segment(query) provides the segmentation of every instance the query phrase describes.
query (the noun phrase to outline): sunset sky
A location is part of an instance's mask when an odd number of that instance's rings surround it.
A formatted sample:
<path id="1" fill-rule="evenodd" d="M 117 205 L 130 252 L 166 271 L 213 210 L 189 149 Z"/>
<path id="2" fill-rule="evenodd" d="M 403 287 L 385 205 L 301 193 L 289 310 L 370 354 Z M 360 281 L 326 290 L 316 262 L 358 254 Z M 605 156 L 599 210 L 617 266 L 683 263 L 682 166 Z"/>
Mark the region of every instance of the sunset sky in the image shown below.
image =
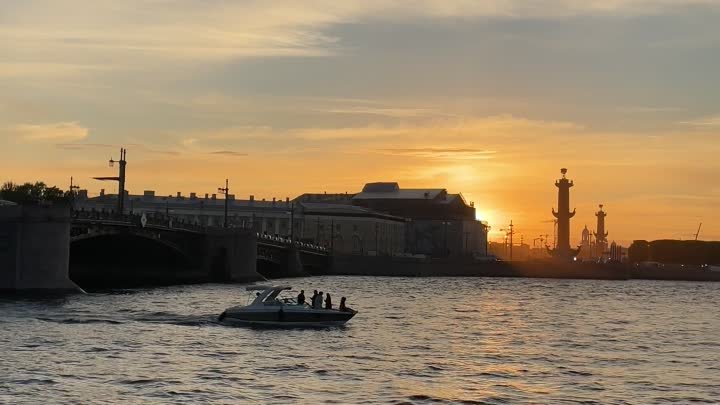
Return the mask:
<path id="1" fill-rule="evenodd" d="M 306 192 L 357 192 L 370 181 L 398 181 L 402 187 L 447 188 L 449 192 L 462 192 L 494 229 L 493 241 L 511 218 L 527 243 L 541 234 L 552 234 L 551 208 L 557 204 L 554 182 L 563 166 L 575 182 L 570 203 L 578 212 L 572 223 L 571 242 L 578 242 L 583 225 L 594 228 L 597 203 L 606 204 L 608 238 L 626 244 L 633 239 L 691 238 L 702 220 L 701 240 L 720 239 L 720 0 L 614 0 L 480 1 L 458 0 L 377 1 L 313 1 L 115 0 L 72 1 L 6 0 L 0 2 L 0 181 L 43 181 L 66 188 L 71 177 L 92 195 L 105 188 L 114 193 L 116 186 L 91 180 L 92 176 L 113 174 L 106 161 L 123 146 L 128 149 L 128 189 L 134 194 L 150 188 L 161 194 L 214 192 L 229 176 L 231 191 L 239 198 L 282 198 Z"/>

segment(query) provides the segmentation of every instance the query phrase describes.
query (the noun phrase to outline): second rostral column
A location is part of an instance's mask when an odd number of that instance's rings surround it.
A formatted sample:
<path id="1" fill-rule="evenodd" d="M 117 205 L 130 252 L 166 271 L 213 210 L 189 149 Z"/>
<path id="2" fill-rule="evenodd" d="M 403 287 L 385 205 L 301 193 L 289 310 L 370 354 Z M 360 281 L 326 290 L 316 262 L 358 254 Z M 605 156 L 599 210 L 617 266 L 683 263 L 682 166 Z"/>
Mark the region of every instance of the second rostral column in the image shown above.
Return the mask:
<path id="1" fill-rule="evenodd" d="M 573 257 L 577 254 L 577 250 L 570 248 L 570 220 L 575 214 L 575 208 L 571 213 L 569 210 L 569 190 L 573 185 L 573 181 L 566 178 L 567 168 L 561 168 L 562 179 L 556 180 L 555 185 L 558 189 L 558 211 L 552 210 L 553 215 L 557 220 L 557 244 L 553 254 L 556 258 L 569 259 Z"/>

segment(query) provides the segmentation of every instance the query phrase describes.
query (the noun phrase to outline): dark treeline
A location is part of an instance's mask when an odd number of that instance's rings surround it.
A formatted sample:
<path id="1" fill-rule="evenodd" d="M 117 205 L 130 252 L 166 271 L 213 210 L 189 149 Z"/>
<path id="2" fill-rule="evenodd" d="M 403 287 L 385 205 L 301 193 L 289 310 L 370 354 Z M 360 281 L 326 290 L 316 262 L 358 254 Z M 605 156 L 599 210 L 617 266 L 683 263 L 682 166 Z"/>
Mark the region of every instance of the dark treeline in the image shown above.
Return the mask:
<path id="1" fill-rule="evenodd" d="M 636 240 L 629 248 L 628 253 L 629 261 L 634 262 L 651 261 L 664 263 L 687 264 L 693 264 L 697 265 L 708 264 L 720 264 L 720 242 L 685 240 L 657 240 L 649 242 L 644 240 Z"/>
<path id="2" fill-rule="evenodd" d="M 21 205 L 36 204 L 46 202 L 52 203 L 55 202 L 66 202 L 70 200 L 70 195 L 59 188 L 54 186 L 50 187 L 43 182 L 28 183 L 20 184 L 9 182 L 5 182 L 0 189 L 0 199 L 10 201 Z"/>

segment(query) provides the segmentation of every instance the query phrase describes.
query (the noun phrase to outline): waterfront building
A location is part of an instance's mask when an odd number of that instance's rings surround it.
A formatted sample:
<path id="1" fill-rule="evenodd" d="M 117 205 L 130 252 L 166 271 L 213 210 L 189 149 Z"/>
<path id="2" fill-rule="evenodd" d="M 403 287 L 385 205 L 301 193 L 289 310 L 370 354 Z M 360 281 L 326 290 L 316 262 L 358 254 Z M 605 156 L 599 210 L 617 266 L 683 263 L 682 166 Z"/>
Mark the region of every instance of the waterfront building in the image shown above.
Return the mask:
<path id="1" fill-rule="evenodd" d="M 450 194 L 443 188 L 423 189 L 402 189 L 397 182 L 367 183 L 361 192 L 351 197 L 352 204 L 407 219 L 406 230 L 407 251 L 416 254 L 423 254 L 438 257 L 481 256 L 487 255 L 487 223 L 476 220 L 474 204 L 466 202 L 462 194 Z"/>
<path id="2" fill-rule="evenodd" d="M 580 250 L 578 254 L 578 259 L 583 260 L 592 260 L 595 256 L 595 247 L 591 238 L 592 233 L 589 231 L 586 224 L 583 230 L 581 236 Z"/>
<path id="3" fill-rule="evenodd" d="M 345 204 L 298 202 L 299 209 L 297 213 L 301 216 L 303 238 L 328 247 L 332 252 L 340 254 L 367 255 L 398 255 L 406 252 L 405 234 L 406 218 L 381 213 L 361 207 Z"/>
<path id="4" fill-rule="evenodd" d="M 237 199 L 230 193 L 228 197 L 228 227 L 251 229 L 260 234 L 276 235 L 319 244 L 341 254 L 386 255 L 405 253 L 405 219 L 381 213 L 340 201 L 339 194 L 332 198 L 328 197 L 325 201 L 339 201 L 335 203 L 318 203 L 319 198 L 309 199 L 306 194 L 294 200 L 257 200 L 251 195 L 248 200 Z M 180 193 L 169 196 L 156 196 L 154 191 L 149 190 L 140 195 L 126 194 L 126 213 L 166 218 L 198 226 L 221 227 L 224 223 L 224 198 L 211 193 L 199 197 L 195 192 L 186 197 Z M 75 209 L 89 213 L 93 211 L 112 212 L 117 206 L 117 195 L 105 194 L 103 190 L 98 197 L 87 198 L 87 191 L 81 190 L 74 202 Z M 291 220 L 294 226 L 291 230 Z"/>
<path id="5" fill-rule="evenodd" d="M 246 200 L 236 199 L 233 194 L 228 195 L 228 226 L 251 229 L 258 233 L 282 236 L 323 245 L 340 254 L 373 255 L 422 254 L 435 257 L 487 255 L 487 224 L 475 219 L 475 208 L 466 202 L 461 194 L 448 194 L 445 189 L 400 189 L 397 183 L 369 183 L 360 193 L 350 194 L 305 193 L 293 199 L 256 200 L 252 195 Z M 210 193 L 199 197 L 195 192 L 186 197 L 180 193 L 168 196 L 157 196 L 154 191 L 149 190 L 140 195 L 125 194 L 126 213 L 169 218 L 198 226 L 223 226 L 224 218 L 225 197 Z M 99 196 L 90 198 L 82 189 L 75 200 L 75 210 L 112 212 L 118 206 L 117 195 L 105 194 L 103 190 Z"/>

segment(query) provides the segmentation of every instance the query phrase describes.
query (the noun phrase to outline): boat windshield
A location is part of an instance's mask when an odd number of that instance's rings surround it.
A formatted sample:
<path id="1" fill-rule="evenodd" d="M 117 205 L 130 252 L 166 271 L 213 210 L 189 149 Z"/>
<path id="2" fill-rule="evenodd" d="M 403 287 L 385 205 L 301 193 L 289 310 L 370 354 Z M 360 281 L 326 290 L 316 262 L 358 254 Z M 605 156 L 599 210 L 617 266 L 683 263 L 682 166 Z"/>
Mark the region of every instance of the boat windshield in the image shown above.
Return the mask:
<path id="1" fill-rule="evenodd" d="M 268 288 L 268 289 L 257 292 L 254 295 L 252 299 L 252 305 L 284 305 L 295 304 L 295 300 L 291 298 L 279 297 L 279 295 L 285 290 L 280 288 Z"/>
<path id="2" fill-rule="evenodd" d="M 297 301 L 294 297 L 286 296 L 282 296 L 283 290 L 278 290 L 273 293 L 268 295 L 263 302 L 266 305 L 297 305 Z"/>

